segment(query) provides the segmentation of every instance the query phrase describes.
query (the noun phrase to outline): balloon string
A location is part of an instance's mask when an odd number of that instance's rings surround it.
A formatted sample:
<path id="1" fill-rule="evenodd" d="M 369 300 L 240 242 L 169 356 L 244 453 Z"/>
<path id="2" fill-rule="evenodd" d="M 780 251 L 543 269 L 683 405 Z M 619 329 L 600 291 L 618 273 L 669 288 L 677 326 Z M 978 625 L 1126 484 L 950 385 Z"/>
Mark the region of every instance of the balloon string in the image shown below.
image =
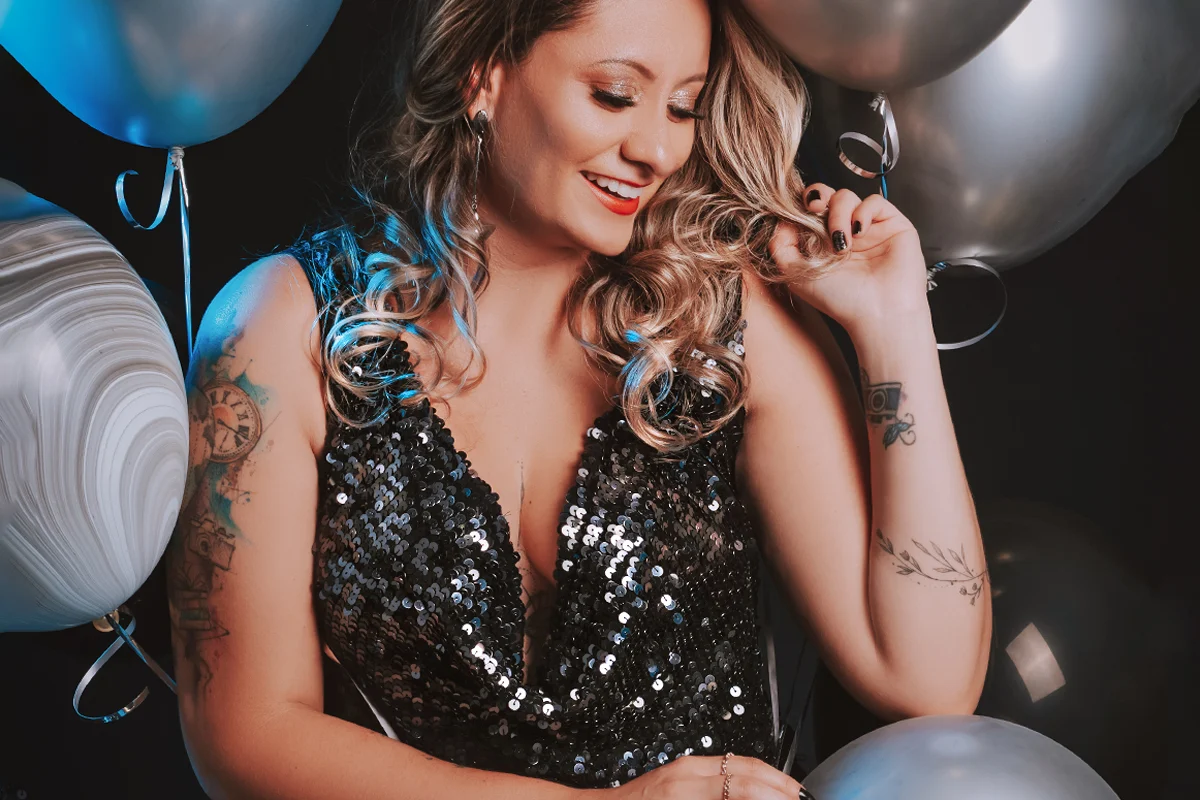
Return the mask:
<path id="1" fill-rule="evenodd" d="M 170 151 L 180 179 L 179 184 L 181 238 L 184 278 L 185 319 L 187 330 L 187 362 L 184 366 L 186 370 L 189 365 L 194 345 L 193 337 L 192 304 L 190 241 L 189 196 L 183 158 L 183 147 L 172 147 Z"/>
<path id="2" fill-rule="evenodd" d="M 838 155 L 842 163 L 855 174 L 868 179 L 878 178 L 880 182 L 880 192 L 884 198 L 888 197 L 886 173 L 894 168 L 898 160 L 900 142 L 895 118 L 885 93 L 876 93 L 870 105 L 883 119 L 884 134 L 880 143 L 863 134 L 851 131 L 841 134 L 838 140 Z M 952 266 L 977 266 L 993 274 L 1000 282 L 1004 295 L 1004 304 L 996 321 L 983 333 L 962 341 L 936 344 L 939 350 L 952 350 L 969 346 L 980 341 L 997 328 L 1007 309 L 1007 292 L 1003 279 L 997 271 L 983 261 L 972 258 L 959 258 L 939 261 L 927 269 L 927 292 L 931 292 L 938 286 L 934 276 Z M 878 172 L 861 168 L 846 154 L 843 144 L 846 139 L 857 141 L 868 146 L 880 156 L 880 166 Z"/>
<path id="3" fill-rule="evenodd" d="M 841 134 L 838 139 L 838 156 L 842 163 L 853 172 L 863 178 L 874 179 L 894 168 L 899 156 L 900 143 L 895 119 L 885 93 L 877 93 L 871 103 L 871 108 L 879 113 L 883 119 L 884 136 L 882 144 L 864 134 L 852 131 Z M 881 167 L 879 172 L 865 169 L 854 162 L 845 152 L 844 143 L 847 139 L 859 142 L 874 150 L 881 158 Z"/>
<path id="4" fill-rule="evenodd" d="M 183 147 L 173 146 L 168 151 L 168 158 L 157 213 L 153 222 L 145 227 L 137 221 L 129 210 L 125 194 L 125 181 L 127 176 L 140 174 L 135 170 L 127 170 L 118 176 L 115 189 L 119 208 L 126 221 L 138 230 L 152 230 L 162 222 L 170 203 L 175 174 L 180 175 L 179 187 L 182 248 L 183 252 L 185 316 L 187 331 L 187 357 L 189 362 L 194 345 L 192 316 L 189 200 L 183 157 Z"/>
<path id="5" fill-rule="evenodd" d="M 971 266 L 980 268 L 990 273 L 1000 282 L 1003 298 L 1003 302 L 1001 310 L 996 320 L 982 333 L 970 338 L 956 342 L 936 344 L 939 350 L 949 350 L 960 349 L 975 344 L 989 335 L 998 327 L 1006 312 L 1008 303 L 1007 289 L 1002 276 L 998 271 L 982 260 L 968 257 L 953 259 L 947 259 L 937 262 L 927 269 L 927 293 L 937 288 L 936 275 L 951 267 L 964 266 Z"/>
<path id="6" fill-rule="evenodd" d="M 149 687 L 145 687 L 134 699 L 115 712 L 98 716 L 88 715 L 80 711 L 79 702 L 83 692 L 99 671 L 123 645 L 128 645 L 135 653 L 173 692 L 177 692 L 176 683 L 135 641 L 131 635 L 136 630 L 136 619 L 130 614 L 128 628 L 122 627 L 119 622 L 119 612 L 104 614 L 104 618 L 119 634 L 119 638 L 113 641 L 87 671 L 76 688 L 73 698 L 73 707 L 79 717 L 87 720 L 110 723 L 123 718 L 139 706 L 149 694 Z"/>

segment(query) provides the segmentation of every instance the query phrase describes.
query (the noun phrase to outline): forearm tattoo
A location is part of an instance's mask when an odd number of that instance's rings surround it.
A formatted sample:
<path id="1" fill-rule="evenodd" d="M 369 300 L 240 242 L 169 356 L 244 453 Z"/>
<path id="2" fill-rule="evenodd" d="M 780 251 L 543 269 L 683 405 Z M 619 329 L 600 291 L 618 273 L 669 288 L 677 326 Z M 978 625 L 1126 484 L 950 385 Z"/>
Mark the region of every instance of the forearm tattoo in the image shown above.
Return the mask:
<path id="1" fill-rule="evenodd" d="M 885 425 L 883 440 L 885 449 L 898 441 L 909 446 L 916 442 L 913 414 L 909 413 L 900 416 L 899 408 L 905 397 L 902 382 L 884 382 L 871 384 L 866 371 L 860 368 L 861 383 L 868 422 L 873 425 Z"/>
<path id="2" fill-rule="evenodd" d="M 252 496 L 239 485 L 264 434 L 263 413 L 267 401 L 265 390 L 247 380 L 244 366 L 238 374 L 232 374 L 240 332 L 222 343 L 222 352 L 215 356 L 197 354 L 193 384 L 189 386 L 190 462 L 182 508 L 168 550 L 167 577 L 168 600 L 173 631 L 179 645 L 177 651 L 193 666 L 197 692 L 203 693 L 212 678 L 216 653 L 210 643 L 230 634 L 210 599 L 229 571 L 241 535 L 234 520 L 234 510 L 250 502 Z"/>
<path id="3" fill-rule="evenodd" d="M 951 550 L 945 551 L 936 543 L 930 542 L 933 553 L 917 540 L 911 540 L 916 547 L 939 565 L 932 568 L 935 575 L 923 568 L 917 558 L 909 554 L 907 550 L 902 551 L 897 555 L 891 541 L 883 535 L 882 530 L 876 529 L 876 541 L 885 552 L 899 560 L 895 565 L 899 575 L 916 575 L 931 581 L 953 585 L 962 584 L 959 588 L 959 594 L 970 598 L 970 604 L 974 605 L 981 592 L 988 575 L 986 568 L 978 573 L 966 565 L 964 553 L 961 544 L 958 552 Z"/>

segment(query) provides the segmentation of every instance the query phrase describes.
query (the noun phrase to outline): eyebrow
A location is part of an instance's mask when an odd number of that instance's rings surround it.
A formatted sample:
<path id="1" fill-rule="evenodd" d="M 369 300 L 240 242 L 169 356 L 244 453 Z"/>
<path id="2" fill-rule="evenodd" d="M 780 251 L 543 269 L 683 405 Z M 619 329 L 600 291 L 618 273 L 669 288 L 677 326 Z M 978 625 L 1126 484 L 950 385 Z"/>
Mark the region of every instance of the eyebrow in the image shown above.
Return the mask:
<path id="1" fill-rule="evenodd" d="M 648 80 L 652 81 L 656 80 L 656 75 L 646 66 L 637 60 L 628 58 L 609 58 L 594 62 L 594 65 L 607 64 L 622 64 L 631 67 L 637 71 Z M 687 83 L 706 80 L 707 75 L 704 71 L 685 78 L 681 83 Z"/>

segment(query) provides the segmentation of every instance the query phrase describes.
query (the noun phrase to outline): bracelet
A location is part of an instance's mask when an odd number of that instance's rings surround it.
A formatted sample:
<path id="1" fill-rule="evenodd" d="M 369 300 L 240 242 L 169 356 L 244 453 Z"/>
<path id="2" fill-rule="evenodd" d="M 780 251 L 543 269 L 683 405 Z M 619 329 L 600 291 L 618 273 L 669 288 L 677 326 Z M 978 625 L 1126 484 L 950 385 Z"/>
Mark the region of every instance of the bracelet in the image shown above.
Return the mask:
<path id="1" fill-rule="evenodd" d="M 729 786 L 732 775 L 728 772 L 728 760 L 734 754 L 731 752 L 726 752 L 723 758 L 721 766 L 721 774 L 725 776 L 723 786 L 722 800 L 729 800 Z"/>

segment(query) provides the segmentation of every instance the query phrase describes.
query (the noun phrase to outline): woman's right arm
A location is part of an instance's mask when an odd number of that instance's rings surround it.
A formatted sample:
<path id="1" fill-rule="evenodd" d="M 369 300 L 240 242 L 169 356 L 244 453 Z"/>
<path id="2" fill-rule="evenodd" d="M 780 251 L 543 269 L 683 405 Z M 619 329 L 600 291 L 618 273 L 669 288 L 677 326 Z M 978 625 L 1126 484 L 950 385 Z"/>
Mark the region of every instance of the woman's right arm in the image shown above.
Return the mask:
<path id="1" fill-rule="evenodd" d="M 167 555 L 168 588 L 176 680 L 184 740 L 196 775 L 206 792 L 214 798 L 397 798 L 489 797 L 553 800 L 591 794 L 546 781 L 458 766 L 323 712 L 322 651 L 310 594 L 317 501 L 317 456 L 325 437 L 320 374 L 313 358 L 315 301 L 299 265 L 289 256 L 271 256 L 248 266 L 221 290 L 203 316 L 187 378 L 191 441 L 191 462 L 183 505 Z"/>

